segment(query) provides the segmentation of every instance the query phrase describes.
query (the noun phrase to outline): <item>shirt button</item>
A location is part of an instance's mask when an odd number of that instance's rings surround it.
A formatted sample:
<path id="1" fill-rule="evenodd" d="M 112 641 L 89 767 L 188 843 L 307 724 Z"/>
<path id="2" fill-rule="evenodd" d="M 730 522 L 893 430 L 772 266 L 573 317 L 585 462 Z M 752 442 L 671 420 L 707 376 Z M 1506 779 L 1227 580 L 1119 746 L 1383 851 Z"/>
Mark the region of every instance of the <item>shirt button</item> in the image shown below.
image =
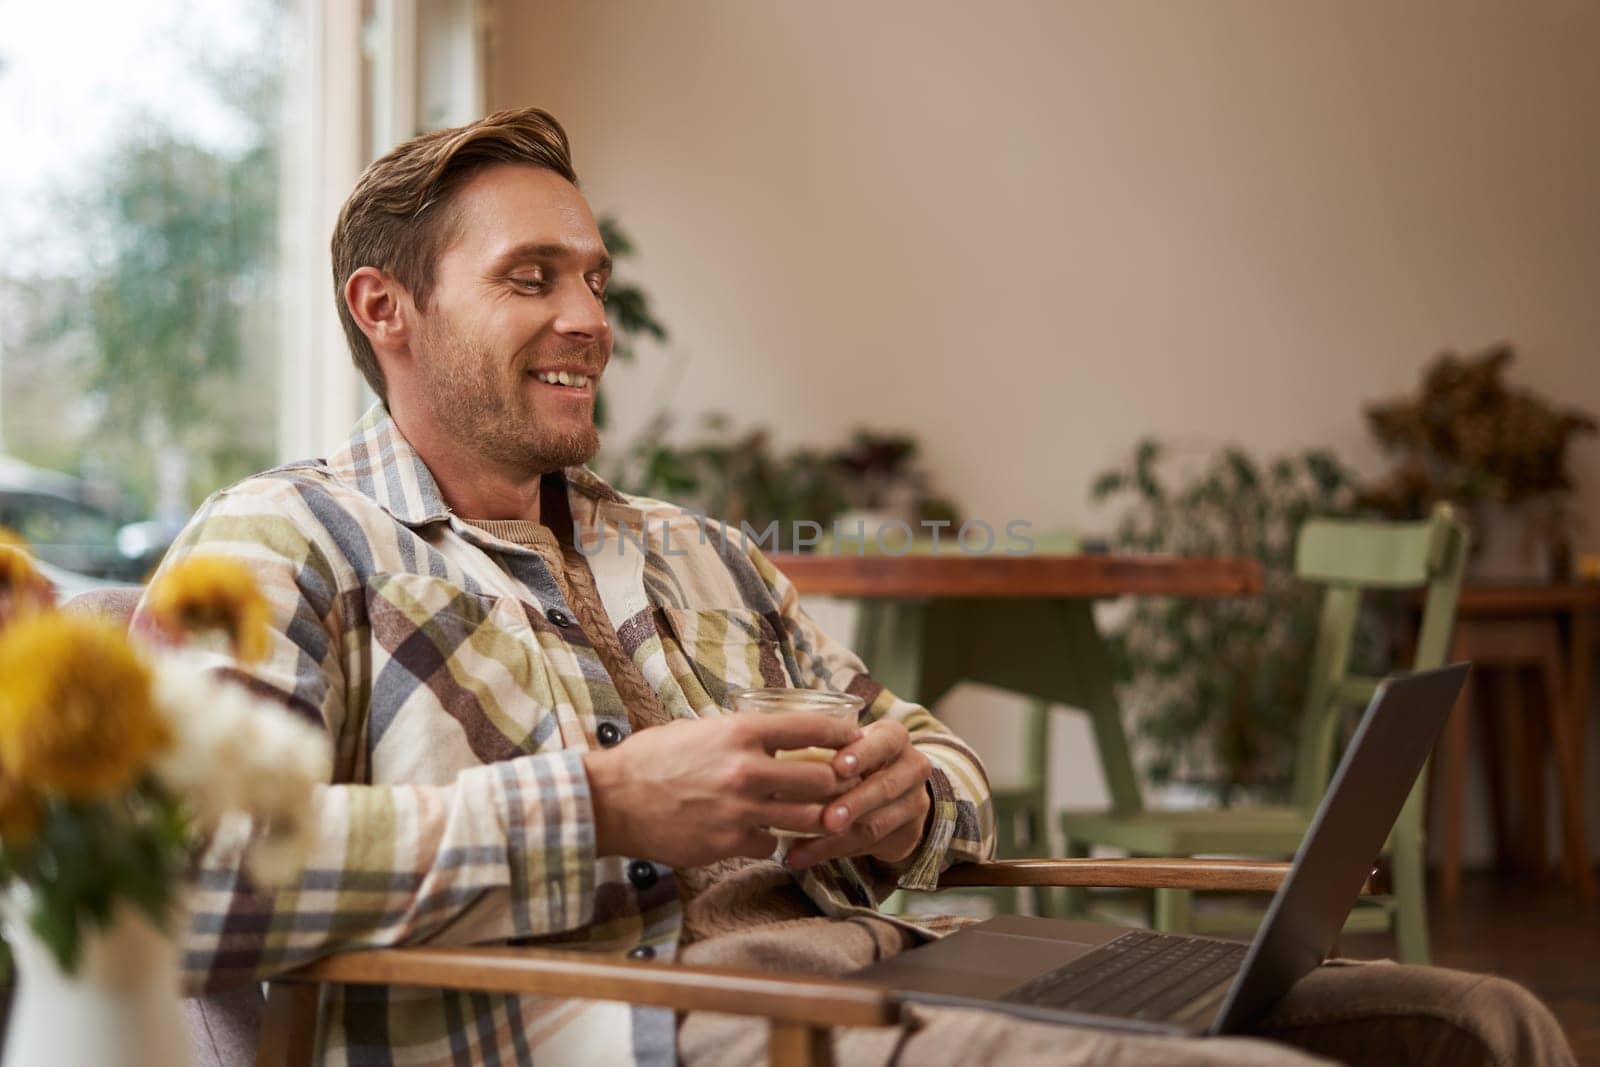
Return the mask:
<path id="1" fill-rule="evenodd" d="M 656 953 L 654 947 L 647 945 L 641 945 L 634 948 L 627 953 L 628 958 L 639 960 L 651 960 L 655 958 Z"/>
<path id="2" fill-rule="evenodd" d="M 570 627 L 573 623 L 572 617 L 558 608 L 549 608 L 546 613 L 547 619 L 554 625 L 560 628 L 565 628 Z"/>
<path id="3" fill-rule="evenodd" d="M 640 890 L 645 890 L 655 885 L 659 879 L 659 875 L 652 864 L 642 859 L 637 859 L 628 863 L 627 872 L 627 877 L 634 887 Z"/>
<path id="4" fill-rule="evenodd" d="M 622 730 L 615 724 L 611 722 L 601 722 L 597 728 L 597 738 L 603 747 L 613 747 L 623 740 Z"/>

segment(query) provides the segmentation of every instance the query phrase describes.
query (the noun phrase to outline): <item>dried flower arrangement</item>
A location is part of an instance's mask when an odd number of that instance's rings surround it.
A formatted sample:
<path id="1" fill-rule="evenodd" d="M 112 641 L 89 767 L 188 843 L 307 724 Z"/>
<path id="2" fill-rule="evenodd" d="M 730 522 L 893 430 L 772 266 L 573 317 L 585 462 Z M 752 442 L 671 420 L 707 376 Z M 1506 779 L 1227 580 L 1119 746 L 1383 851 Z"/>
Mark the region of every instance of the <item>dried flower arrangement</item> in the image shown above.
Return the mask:
<path id="1" fill-rule="evenodd" d="M 1567 467 L 1567 450 L 1573 437 L 1597 432 L 1595 416 L 1575 409 L 1559 409 L 1527 389 L 1506 385 L 1503 372 L 1515 357 L 1512 345 L 1501 343 L 1471 357 L 1443 352 L 1425 372 L 1420 395 L 1368 407 L 1366 421 L 1385 450 L 1397 457 L 1397 465 L 1387 478 L 1364 491 L 1365 500 L 1398 517 L 1422 518 L 1441 499 L 1468 506 L 1480 500 L 1514 502 L 1543 493 L 1569 491 L 1573 486 Z"/>
<path id="2" fill-rule="evenodd" d="M 1486 505 L 1538 504 L 1535 533 L 1552 548 L 1552 569 L 1564 570 L 1557 557 L 1570 551 L 1573 517 L 1562 501 L 1573 485 L 1567 462 L 1572 439 L 1600 429 L 1594 416 L 1577 409 L 1557 407 L 1530 390 L 1506 384 L 1505 371 L 1515 357 L 1512 345 L 1502 342 L 1470 357 L 1444 351 L 1425 371 L 1420 394 L 1368 407 L 1366 421 L 1384 450 L 1395 458 L 1395 466 L 1383 480 L 1362 489 L 1361 502 L 1395 518 L 1421 518 L 1439 501 L 1450 501 L 1468 510 Z"/>

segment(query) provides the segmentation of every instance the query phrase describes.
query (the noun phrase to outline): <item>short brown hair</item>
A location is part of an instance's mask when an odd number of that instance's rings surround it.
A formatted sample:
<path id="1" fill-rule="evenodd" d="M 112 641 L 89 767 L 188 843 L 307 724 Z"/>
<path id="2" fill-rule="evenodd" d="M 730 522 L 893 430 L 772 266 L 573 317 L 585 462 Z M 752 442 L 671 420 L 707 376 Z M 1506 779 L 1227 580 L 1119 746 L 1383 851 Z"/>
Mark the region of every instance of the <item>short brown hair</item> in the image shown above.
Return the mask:
<path id="1" fill-rule="evenodd" d="M 378 396 L 386 399 L 386 384 L 369 340 L 357 325 L 344 297 L 344 285 L 355 271 L 367 265 L 385 271 L 406 287 L 418 309 L 426 311 L 439 254 L 452 239 L 454 216 L 450 209 L 455 190 L 472 174 L 497 163 L 522 163 L 548 169 L 577 184 L 566 133 L 556 119 L 543 109 L 529 107 L 499 111 L 466 126 L 429 132 L 404 143 L 367 167 L 341 210 L 331 241 L 333 276 L 338 311 L 356 365 Z"/>

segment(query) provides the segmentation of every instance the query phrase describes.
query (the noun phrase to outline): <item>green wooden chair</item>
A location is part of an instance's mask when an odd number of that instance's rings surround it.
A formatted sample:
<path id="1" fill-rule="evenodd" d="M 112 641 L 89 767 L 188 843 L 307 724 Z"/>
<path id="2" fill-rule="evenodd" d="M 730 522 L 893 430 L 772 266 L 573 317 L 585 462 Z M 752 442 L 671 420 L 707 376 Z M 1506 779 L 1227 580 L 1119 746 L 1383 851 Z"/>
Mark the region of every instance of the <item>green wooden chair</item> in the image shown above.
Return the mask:
<path id="1" fill-rule="evenodd" d="M 1368 702 L 1380 679 L 1352 675 L 1350 661 L 1363 591 L 1427 590 L 1412 670 L 1441 666 L 1448 652 L 1467 548 L 1467 532 L 1444 507 L 1426 522 L 1396 523 L 1344 520 L 1313 520 L 1303 524 L 1296 545 L 1296 576 L 1325 588 L 1289 806 L 1211 810 L 1153 810 L 1142 807 L 1128 759 L 1126 741 L 1100 752 L 1109 781 L 1125 783 L 1109 812 L 1062 812 L 1059 822 L 1068 856 L 1086 856 L 1095 845 L 1122 849 L 1133 855 L 1186 856 L 1213 855 L 1285 856 L 1294 853 L 1330 780 L 1343 714 Z M 1392 864 L 1392 895 L 1369 902 L 1352 914 L 1347 930 L 1393 929 L 1401 961 L 1425 964 L 1429 959 L 1424 882 L 1424 815 L 1427 775 L 1425 770 L 1409 797 L 1384 849 Z M 1157 929 L 1182 932 L 1196 928 L 1191 890 L 1155 890 L 1152 920 Z M 1207 930 L 1238 933 L 1255 927 L 1261 913 L 1226 912 L 1203 924 Z M 1068 892 L 1067 910 L 1082 910 L 1081 891 Z M 1096 724 L 1097 736 L 1122 728 L 1120 723 Z"/>

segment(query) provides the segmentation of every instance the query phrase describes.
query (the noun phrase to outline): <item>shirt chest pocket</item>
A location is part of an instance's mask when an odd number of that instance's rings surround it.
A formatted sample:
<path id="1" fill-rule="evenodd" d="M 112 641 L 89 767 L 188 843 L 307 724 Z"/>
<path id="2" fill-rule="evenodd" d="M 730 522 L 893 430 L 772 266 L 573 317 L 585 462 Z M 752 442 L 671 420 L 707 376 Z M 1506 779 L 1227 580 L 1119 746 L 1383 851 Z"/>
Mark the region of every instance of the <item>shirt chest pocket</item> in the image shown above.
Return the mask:
<path id="1" fill-rule="evenodd" d="M 537 628 L 553 629 L 515 598 L 471 593 L 441 579 L 412 574 L 375 575 L 365 586 L 372 662 L 367 744 L 374 781 L 449 782 L 461 768 L 561 747 L 560 710 L 563 695 L 557 692 Z"/>
<path id="2" fill-rule="evenodd" d="M 694 610 L 663 608 L 658 611 L 667 663 L 693 708 L 700 709 L 712 705 L 728 707 L 727 691 L 743 687 L 789 687 L 794 685 L 787 668 L 785 652 L 774 625 L 765 615 L 746 609 L 708 609 Z"/>

